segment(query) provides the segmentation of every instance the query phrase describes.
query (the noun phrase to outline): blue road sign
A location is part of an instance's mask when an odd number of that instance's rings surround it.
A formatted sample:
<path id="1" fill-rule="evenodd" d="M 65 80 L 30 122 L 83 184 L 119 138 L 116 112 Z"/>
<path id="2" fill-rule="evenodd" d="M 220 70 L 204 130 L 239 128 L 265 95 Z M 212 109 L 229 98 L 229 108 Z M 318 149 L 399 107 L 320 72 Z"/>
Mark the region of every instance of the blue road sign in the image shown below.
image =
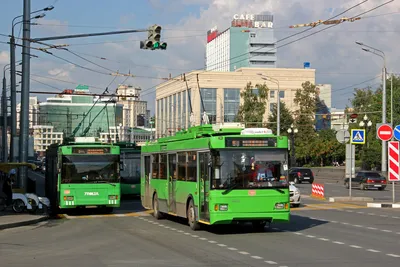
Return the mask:
<path id="1" fill-rule="evenodd" d="M 394 130 L 393 133 L 395 139 L 400 141 L 400 125 L 397 125 Z"/>
<path id="2" fill-rule="evenodd" d="M 352 129 L 351 132 L 351 144 L 365 144 L 365 130 L 363 129 Z"/>

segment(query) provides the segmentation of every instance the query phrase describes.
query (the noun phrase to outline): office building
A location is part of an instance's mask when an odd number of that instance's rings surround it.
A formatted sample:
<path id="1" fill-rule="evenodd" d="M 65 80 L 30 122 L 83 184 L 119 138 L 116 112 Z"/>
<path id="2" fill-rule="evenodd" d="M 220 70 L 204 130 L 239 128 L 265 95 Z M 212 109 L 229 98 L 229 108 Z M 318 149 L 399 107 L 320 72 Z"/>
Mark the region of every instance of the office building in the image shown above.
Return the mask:
<path id="1" fill-rule="evenodd" d="M 270 90 L 264 121 L 267 121 L 268 117 L 276 104 L 278 99 L 277 90 L 278 88 L 277 83 L 265 80 L 265 77 L 271 77 L 275 79 L 279 82 L 281 101 L 285 103 L 288 108 L 293 111 L 298 109 L 294 102 L 296 90 L 302 88 L 302 83 L 308 81 L 315 84 L 315 69 L 264 68 L 242 68 L 232 72 L 212 72 L 196 71 L 186 74 L 187 84 L 178 76 L 157 86 L 156 91 L 156 137 L 173 134 L 178 130 L 187 128 L 191 125 L 200 125 L 203 110 L 200 97 L 200 91 L 205 108 L 211 123 L 233 122 L 236 116 L 241 103 L 240 92 L 244 89 L 248 82 L 251 82 L 254 87 L 257 84 L 266 84 Z M 191 109 L 193 113 L 191 121 Z M 197 76 L 199 80 L 197 83 Z"/>
<path id="2" fill-rule="evenodd" d="M 237 69 L 245 67 L 264 68 L 275 68 L 277 60 L 273 24 L 273 15 L 256 15 L 248 14 L 244 15 L 234 14 L 231 27 L 221 32 L 215 27 L 207 32 L 206 57 L 206 70 L 211 71 L 233 71 Z"/>

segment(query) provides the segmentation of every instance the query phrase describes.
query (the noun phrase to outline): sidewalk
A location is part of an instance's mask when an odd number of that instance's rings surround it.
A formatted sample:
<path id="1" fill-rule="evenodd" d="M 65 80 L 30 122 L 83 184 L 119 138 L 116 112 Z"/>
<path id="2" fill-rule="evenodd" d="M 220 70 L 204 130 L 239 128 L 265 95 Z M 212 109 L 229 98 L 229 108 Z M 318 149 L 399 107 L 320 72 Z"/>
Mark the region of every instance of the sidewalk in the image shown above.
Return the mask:
<path id="1" fill-rule="evenodd" d="M 0 216 L 0 231 L 4 229 L 19 227 L 38 223 L 44 221 L 48 219 L 48 216 L 44 215 L 19 214 L 11 213 L 1 213 Z"/>

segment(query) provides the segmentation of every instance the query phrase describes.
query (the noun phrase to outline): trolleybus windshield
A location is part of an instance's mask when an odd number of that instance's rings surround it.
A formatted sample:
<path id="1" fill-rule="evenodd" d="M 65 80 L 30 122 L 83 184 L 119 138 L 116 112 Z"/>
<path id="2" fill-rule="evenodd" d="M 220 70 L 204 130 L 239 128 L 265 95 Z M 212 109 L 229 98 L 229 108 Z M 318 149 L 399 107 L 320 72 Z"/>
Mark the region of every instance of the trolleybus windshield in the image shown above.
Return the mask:
<path id="1" fill-rule="evenodd" d="M 75 155 L 73 156 L 62 156 L 62 183 L 91 183 L 118 182 L 119 180 L 118 176 L 119 168 L 119 155 Z"/>
<path id="2" fill-rule="evenodd" d="M 213 151 L 213 162 L 212 189 L 228 189 L 232 188 L 237 189 L 257 189 L 280 188 L 288 188 L 288 183 L 284 166 L 286 163 L 286 151 L 282 150 L 275 150 L 267 149 L 263 150 L 245 149 L 235 150 L 227 149 L 225 150 L 221 150 Z"/>
<path id="3" fill-rule="evenodd" d="M 133 154 L 127 153 L 122 154 L 121 152 L 121 159 L 123 163 L 124 167 L 122 171 L 120 173 L 121 179 L 121 183 L 126 183 L 131 184 L 136 183 L 140 184 L 140 154 L 138 153 Z"/>

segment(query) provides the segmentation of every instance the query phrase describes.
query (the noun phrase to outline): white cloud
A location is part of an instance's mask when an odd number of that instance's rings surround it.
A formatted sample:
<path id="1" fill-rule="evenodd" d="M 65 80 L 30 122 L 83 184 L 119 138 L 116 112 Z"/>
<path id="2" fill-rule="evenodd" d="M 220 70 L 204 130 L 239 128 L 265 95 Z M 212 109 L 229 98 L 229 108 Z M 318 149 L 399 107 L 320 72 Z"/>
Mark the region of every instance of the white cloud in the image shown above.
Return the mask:
<path id="1" fill-rule="evenodd" d="M 1 51 L 0 54 L 0 65 L 4 65 L 9 63 L 9 53 L 5 51 Z"/>

